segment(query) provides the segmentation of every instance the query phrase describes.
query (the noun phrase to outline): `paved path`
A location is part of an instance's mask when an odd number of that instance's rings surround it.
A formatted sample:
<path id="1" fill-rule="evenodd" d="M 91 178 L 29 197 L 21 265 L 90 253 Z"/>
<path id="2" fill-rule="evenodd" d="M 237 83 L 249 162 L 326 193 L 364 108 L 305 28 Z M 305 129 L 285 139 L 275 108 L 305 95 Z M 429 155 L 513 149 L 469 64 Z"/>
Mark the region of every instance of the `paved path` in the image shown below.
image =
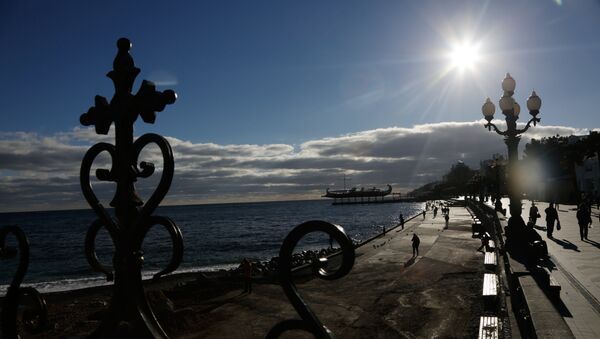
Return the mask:
<path id="1" fill-rule="evenodd" d="M 483 255 L 476 251 L 481 242 L 471 238 L 471 218 L 464 207 L 451 208 L 451 220 L 449 229 L 444 229 L 444 220 L 440 212 L 434 220 L 430 212 L 424 221 L 420 216 L 408 223 L 404 230 L 391 230 L 385 235 L 357 249 L 356 263 L 352 271 L 344 278 L 331 282 L 315 279 L 298 285 L 299 291 L 324 324 L 334 332 L 338 338 L 393 338 L 470 337 L 477 333 L 479 318 L 483 312 L 481 293 L 483 274 Z M 217 337 L 222 338 L 262 338 L 272 326 L 281 320 L 299 318 L 283 295 L 279 286 L 268 284 L 256 284 L 254 292 L 249 295 L 236 292 L 225 297 L 221 305 L 199 316 L 195 323 L 199 327 L 190 334 L 182 337 L 195 338 Z M 414 259 L 412 255 L 411 242 L 412 232 L 416 232 L 421 238 L 420 255 Z M 287 337 L 308 337 L 305 332 L 287 333 Z"/>
<path id="2" fill-rule="evenodd" d="M 576 338 L 600 338 L 600 223 L 598 219 L 598 210 L 593 208 L 593 227 L 589 230 L 588 241 L 581 241 L 576 216 L 576 205 L 559 205 L 559 217 L 561 224 L 561 231 L 554 230 L 553 239 L 547 239 L 545 228 L 545 216 L 544 209 L 548 207 L 548 203 L 542 202 L 536 202 L 542 217 L 536 222 L 536 230 L 547 243 L 550 257 L 556 268 L 552 273 L 553 277 L 561 284 L 561 299 L 567 309 L 562 311 L 564 319 Z M 530 201 L 523 201 L 523 218 L 527 222 L 529 209 L 531 205 Z M 503 199 L 504 207 L 508 208 L 508 199 Z"/>

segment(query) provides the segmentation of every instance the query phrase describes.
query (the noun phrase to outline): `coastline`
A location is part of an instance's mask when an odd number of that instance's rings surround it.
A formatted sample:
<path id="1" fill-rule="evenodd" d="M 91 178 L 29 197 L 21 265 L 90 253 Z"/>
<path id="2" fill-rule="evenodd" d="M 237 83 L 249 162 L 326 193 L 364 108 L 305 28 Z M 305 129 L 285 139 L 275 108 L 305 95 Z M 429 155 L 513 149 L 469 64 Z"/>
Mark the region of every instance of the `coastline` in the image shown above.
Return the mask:
<path id="1" fill-rule="evenodd" d="M 148 300 L 160 323 L 164 324 L 171 336 L 179 336 L 185 334 L 192 326 L 189 322 L 190 317 L 196 317 L 189 314 L 203 314 L 223 304 L 224 300 L 238 294 L 243 287 L 243 281 L 236 267 L 228 270 L 185 272 L 180 272 L 167 275 L 157 280 L 148 279 L 143 282 Z M 87 287 L 76 289 L 43 293 L 48 306 L 49 329 L 38 334 L 23 333 L 22 338 L 35 338 L 79 336 L 90 333 L 96 328 L 110 304 L 113 284 L 108 282 L 106 285 Z M 298 283 L 304 283 L 314 279 L 310 263 L 295 266 L 293 271 Z M 270 272 L 253 278 L 255 284 L 264 286 L 269 285 L 276 291 L 280 291 L 275 272 Z M 399 224 L 385 232 L 381 232 L 356 245 L 357 249 L 374 242 L 379 238 L 388 234 L 399 226 Z M 334 258 L 341 252 L 333 252 L 326 257 Z M 407 223 L 413 218 L 417 215 L 407 219 Z"/>

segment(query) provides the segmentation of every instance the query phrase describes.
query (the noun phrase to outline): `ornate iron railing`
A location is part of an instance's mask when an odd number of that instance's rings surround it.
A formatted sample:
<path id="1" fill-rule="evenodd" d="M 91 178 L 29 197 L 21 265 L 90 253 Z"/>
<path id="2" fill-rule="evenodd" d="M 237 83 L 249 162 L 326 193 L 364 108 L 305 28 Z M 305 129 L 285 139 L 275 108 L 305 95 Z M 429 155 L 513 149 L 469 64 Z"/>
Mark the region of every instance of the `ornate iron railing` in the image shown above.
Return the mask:
<path id="1" fill-rule="evenodd" d="M 1 330 L 2 338 L 11 339 L 18 338 L 17 322 L 19 305 L 24 304 L 27 299 L 31 299 L 28 306 L 22 313 L 22 326 L 32 332 L 38 331 L 45 328 L 47 324 L 47 312 L 46 303 L 43 297 L 39 294 L 37 290 L 31 287 L 20 287 L 23 281 L 29 265 L 29 242 L 24 232 L 18 226 L 6 226 L 0 229 L 0 258 L 12 258 L 18 254 L 19 260 L 15 274 L 4 298 L 2 305 Z M 12 234 L 16 239 L 18 246 L 18 250 L 8 247 L 6 242 L 8 234 Z"/>
<path id="2" fill-rule="evenodd" d="M 174 172 L 174 161 L 171 148 L 167 140 L 161 136 L 153 133 L 145 134 L 134 140 L 133 125 L 139 115 L 146 123 L 154 123 L 157 113 L 176 101 L 176 94 L 171 90 L 157 91 L 154 84 L 144 80 L 139 91 L 135 95 L 131 93 L 134 81 L 140 71 L 135 65 L 129 51 L 132 45 L 128 39 L 122 38 L 117 41 L 118 52 L 114 60 L 113 69 L 107 75 L 114 82 L 115 92 L 110 102 L 101 96 L 95 96 L 95 105 L 79 118 L 83 126 L 94 126 L 97 134 L 108 134 L 111 124 L 115 125 L 115 144 L 101 142 L 92 146 L 83 157 L 80 173 L 80 182 L 84 197 L 98 217 L 88 228 L 85 240 L 85 256 L 92 269 L 105 275 L 108 281 L 114 281 L 112 298 L 106 315 L 99 326 L 90 336 L 94 338 L 167 338 L 167 334 L 158 322 L 148 302 L 144 290 L 141 271 L 144 260 L 142 246 L 145 236 L 153 226 L 160 225 L 169 232 L 173 248 L 170 262 L 164 269 L 154 275 L 154 280 L 177 269 L 183 258 L 183 238 L 180 230 L 173 221 L 165 217 L 152 215 L 169 190 Z M 288 330 L 299 329 L 312 333 L 316 338 L 333 338 L 332 332 L 324 326 L 299 294 L 292 279 L 292 258 L 294 248 L 305 235 L 314 232 L 325 232 L 340 245 L 341 261 L 337 268 L 331 269 L 326 258 L 320 259 L 313 264 L 313 274 L 320 279 L 331 280 L 343 277 L 352 269 L 355 258 L 354 245 L 341 227 L 322 221 L 308 221 L 294 228 L 285 239 L 280 250 L 278 265 L 278 275 L 282 288 L 301 319 L 285 320 L 275 325 L 267 334 L 267 338 L 276 338 Z M 16 273 L 3 301 L 1 333 L 3 338 L 18 338 L 17 320 L 19 303 L 28 299 L 30 303 L 21 316 L 23 326 L 33 331 L 46 328 L 48 319 L 45 299 L 32 287 L 21 287 L 29 262 L 29 243 L 23 231 L 18 226 L 7 226 L 0 229 L 0 257 L 15 257 L 18 251 L 5 246 L 7 234 L 12 234 L 16 237 L 19 248 L 19 262 Z M 156 171 L 153 163 L 139 161 L 141 151 L 149 144 L 155 144 L 160 150 L 163 160 L 161 177 L 157 187 L 145 204 L 136 191 L 134 184 L 138 178 L 148 178 Z M 114 207 L 114 218 L 100 202 L 92 188 L 90 174 L 95 159 L 105 151 L 112 161 L 110 169 L 97 169 L 95 174 L 98 181 L 108 181 L 116 183 L 116 190 L 110 206 Z M 103 227 L 107 230 L 115 249 L 111 267 L 101 264 L 95 252 L 95 243 L 98 233 Z"/>
<path id="3" fill-rule="evenodd" d="M 321 279 L 330 280 L 338 279 L 349 273 L 353 266 L 355 258 L 355 252 L 353 243 L 347 236 L 342 227 L 322 221 L 308 221 L 294 228 L 287 236 L 284 240 L 279 254 L 278 277 L 284 292 L 298 314 L 300 315 L 301 319 L 295 319 L 285 320 L 275 325 L 268 333 L 266 337 L 268 339 L 278 338 L 285 331 L 297 329 L 312 333 L 317 338 L 334 338 L 333 334 L 328 328 L 323 325 L 315 314 L 300 295 L 292 279 L 292 260 L 293 250 L 302 238 L 306 235 L 313 232 L 324 232 L 337 241 L 340 247 L 342 257 L 340 265 L 333 271 L 327 270 L 328 262 L 326 258 L 320 258 L 319 261 L 313 263 L 313 272 L 316 277 Z"/>

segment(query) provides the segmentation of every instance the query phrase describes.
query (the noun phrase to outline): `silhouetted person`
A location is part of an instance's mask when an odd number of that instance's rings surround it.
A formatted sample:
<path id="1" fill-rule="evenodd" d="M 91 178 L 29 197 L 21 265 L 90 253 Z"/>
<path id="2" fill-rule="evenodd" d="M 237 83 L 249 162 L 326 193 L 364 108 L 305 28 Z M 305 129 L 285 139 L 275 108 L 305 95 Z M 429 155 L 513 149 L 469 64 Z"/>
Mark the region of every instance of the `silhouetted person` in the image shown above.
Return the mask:
<path id="1" fill-rule="evenodd" d="M 536 223 L 538 216 L 539 212 L 538 208 L 532 200 L 532 205 L 529 210 L 529 218 L 533 225 L 536 225 Z"/>
<path id="2" fill-rule="evenodd" d="M 481 238 L 481 246 L 476 250 L 479 251 L 486 252 L 484 251 L 481 250 L 487 248 L 489 243 L 490 238 L 491 238 L 488 232 L 484 232 Z"/>
<path id="3" fill-rule="evenodd" d="M 412 238 L 412 242 L 413 256 L 418 256 L 419 255 L 419 251 L 420 239 L 417 235 L 418 234 L 414 233 Z M 416 255 L 415 254 L 416 252 Z"/>
<path id="4" fill-rule="evenodd" d="M 446 213 L 444 216 L 445 220 L 445 228 L 448 229 L 449 225 L 449 214 Z"/>
<path id="5" fill-rule="evenodd" d="M 404 222 L 405 224 L 404 218 L 402 213 L 400 213 L 399 218 L 399 222 L 402 230 L 403 228 L 404 230 Z"/>
<path id="6" fill-rule="evenodd" d="M 554 203 L 550 201 L 549 207 L 545 209 L 546 219 L 547 233 L 547 237 L 551 239 L 554 238 L 552 234 L 554 230 L 554 226 L 556 221 L 558 221 L 558 215 L 557 211 L 554 207 Z"/>
<path id="7" fill-rule="evenodd" d="M 423 220 L 425 220 L 425 216 L 426 214 L 425 210 L 422 212 Z"/>
<path id="8" fill-rule="evenodd" d="M 252 263 L 246 258 L 244 258 L 241 265 L 243 277 L 244 279 L 244 292 L 252 293 Z"/>
<path id="9" fill-rule="evenodd" d="M 437 215 L 438 209 L 437 205 L 435 208 L 434 206 L 433 213 L 433 214 L 434 219 Z"/>
<path id="10" fill-rule="evenodd" d="M 580 231 L 580 234 L 581 240 L 588 239 L 588 227 L 592 222 L 591 215 L 591 211 L 585 204 L 581 204 L 578 208 L 577 214 L 576 214 Z"/>

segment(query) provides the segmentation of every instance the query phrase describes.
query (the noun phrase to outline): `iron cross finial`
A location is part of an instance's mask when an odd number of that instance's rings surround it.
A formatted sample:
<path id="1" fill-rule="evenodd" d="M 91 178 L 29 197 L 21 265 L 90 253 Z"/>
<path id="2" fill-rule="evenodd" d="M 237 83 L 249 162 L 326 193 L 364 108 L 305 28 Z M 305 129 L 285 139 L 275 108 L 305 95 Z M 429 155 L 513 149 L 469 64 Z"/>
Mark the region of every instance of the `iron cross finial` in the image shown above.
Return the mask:
<path id="1" fill-rule="evenodd" d="M 133 124 L 139 114 L 146 123 L 155 123 L 156 113 L 162 111 L 166 105 L 174 103 L 177 96 L 173 90 L 157 91 L 154 83 L 144 80 L 139 90 L 134 96 L 131 92 L 135 79 L 140 72 L 139 68 L 135 67 L 134 61 L 129 52 L 132 45 L 128 39 L 122 38 L 117 41 L 118 52 L 113 62 L 113 69 L 107 75 L 114 82 L 115 93 L 110 103 L 102 96 L 95 96 L 95 105 L 89 108 L 88 112 L 81 115 L 80 120 L 81 124 L 85 126 L 94 125 L 97 134 L 107 134 L 113 122 L 122 121 Z M 124 114 L 128 117 L 122 120 L 117 118 L 117 114 Z"/>

